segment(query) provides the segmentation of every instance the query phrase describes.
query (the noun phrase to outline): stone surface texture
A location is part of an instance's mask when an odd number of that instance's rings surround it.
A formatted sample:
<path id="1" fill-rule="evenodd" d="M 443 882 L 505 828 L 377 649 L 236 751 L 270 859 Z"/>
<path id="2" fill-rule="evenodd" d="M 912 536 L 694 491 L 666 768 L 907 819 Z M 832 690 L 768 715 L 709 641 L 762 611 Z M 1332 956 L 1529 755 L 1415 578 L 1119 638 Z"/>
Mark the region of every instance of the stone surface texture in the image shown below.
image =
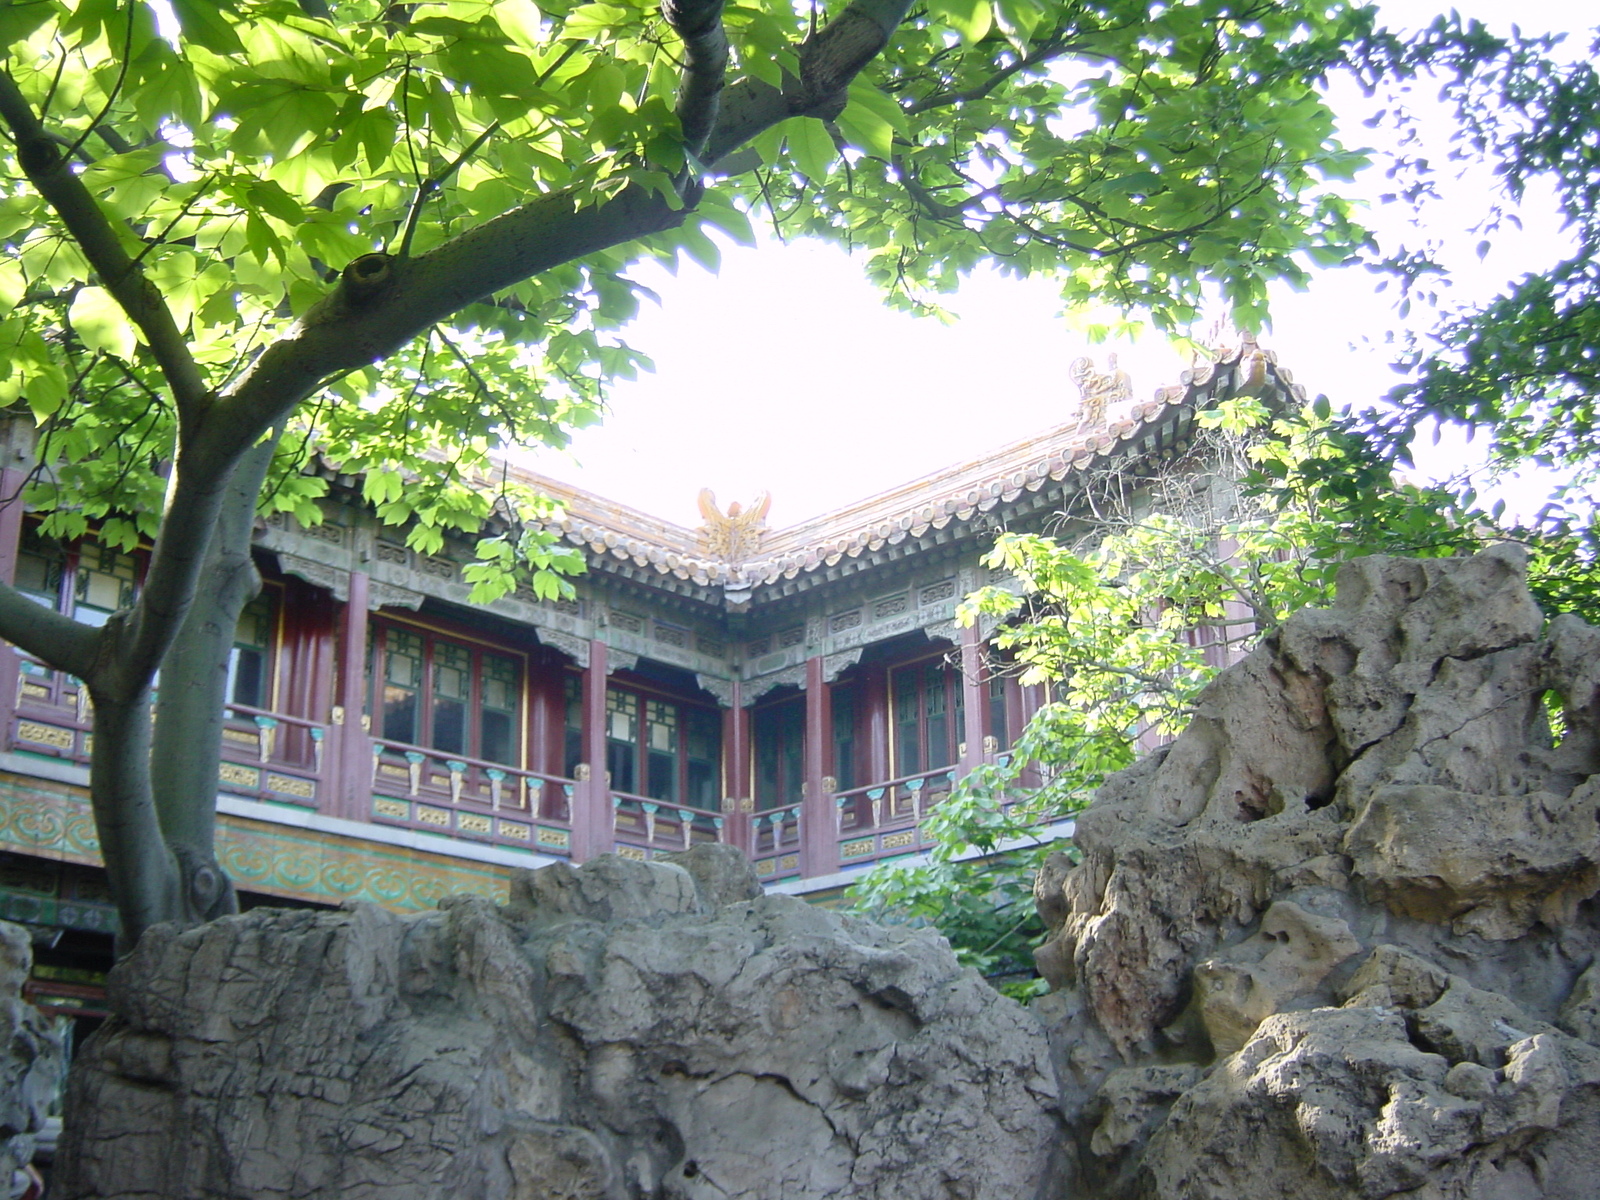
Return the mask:
<path id="1" fill-rule="evenodd" d="M 668 863 L 603 857 L 581 867 L 552 866 L 519 878 L 507 908 L 459 897 L 430 914 L 402 918 L 365 904 L 337 912 L 261 910 L 185 932 L 152 931 L 111 977 L 116 1016 L 87 1045 L 73 1075 L 58 1196 L 260 1200 L 338 1196 L 342 1200 L 694 1200 L 856 1197 L 884 1200 L 1023 1200 L 1058 1192 L 1059 1111 L 1049 1046 L 1039 1020 L 959 966 L 934 935 L 881 928 L 782 896 L 763 896 L 748 862 L 727 847 L 701 847 Z"/>
<path id="2" fill-rule="evenodd" d="M 1118 1200 L 1380 1200 L 1590 1200 L 1600 1188 L 1600 632 L 1569 615 L 1546 622 L 1524 587 L 1522 552 L 1502 546 L 1466 560 L 1361 559 L 1342 568 L 1333 607 L 1296 613 L 1273 638 L 1207 688 L 1191 726 L 1172 744 L 1111 779 L 1077 822 L 1078 862 L 1061 852 L 1040 876 L 1037 897 L 1051 935 L 1037 957 L 1054 990 L 1034 1007 L 1050 1026 L 1069 1134 L 1063 1194 Z"/>
<path id="3" fill-rule="evenodd" d="M 0 1049 L 0 1172 L 0 1187 L 9 1183 L 17 1169 L 31 1161 L 35 1147 L 34 1135 L 43 1127 L 50 1103 L 62 1078 L 65 1048 L 46 1017 L 20 996 L 32 966 L 32 948 L 28 932 L 22 926 L 0 921 Z"/>

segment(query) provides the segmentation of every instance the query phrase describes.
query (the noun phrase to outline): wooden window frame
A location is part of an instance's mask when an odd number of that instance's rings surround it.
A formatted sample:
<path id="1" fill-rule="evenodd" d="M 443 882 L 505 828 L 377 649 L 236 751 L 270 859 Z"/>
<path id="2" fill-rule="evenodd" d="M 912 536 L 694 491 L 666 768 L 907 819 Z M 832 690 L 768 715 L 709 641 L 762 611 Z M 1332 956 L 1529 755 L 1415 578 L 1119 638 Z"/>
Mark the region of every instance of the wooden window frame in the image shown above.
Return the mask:
<path id="1" fill-rule="evenodd" d="M 616 790 L 654 802 L 677 805 L 712 812 L 721 811 L 723 761 L 722 716 L 718 706 L 629 679 L 620 680 L 613 677 L 606 682 L 607 698 L 607 770 L 610 770 L 612 742 L 610 724 L 611 694 L 633 697 L 637 702 L 637 723 L 633 767 L 635 787 L 625 788 L 614 778 L 610 785 Z M 670 797 L 651 796 L 650 791 L 650 757 L 653 752 L 648 744 L 650 704 L 674 705 L 677 734 L 673 780 L 674 795 Z M 715 739 L 715 752 L 710 759 L 693 759 L 711 764 L 710 796 L 704 804 L 690 798 L 691 787 L 689 742 L 690 712 L 700 712 L 708 716 L 706 727 Z"/>
<path id="2" fill-rule="evenodd" d="M 950 651 L 939 650 L 887 665 L 889 717 L 888 725 L 890 777 L 898 779 L 956 767 L 960 761 L 965 700 L 960 666 L 950 662 Z M 945 745 L 943 763 L 931 764 L 927 680 L 929 667 L 939 668 L 944 698 Z M 902 727 L 899 681 L 909 672 L 916 672 L 916 720 L 919 762 L 914 765 L 906 763 L 901 743 Z"/>
<path id="3" fill-rule="evenodd" d="M 452 629 L 376 616 L 369 626 L 366 698 L 374 737 L 385 745 L 421 751 L 438 758 L 456 758 L 526 770 L 529 751 L 528 731 L 530 664 L 527 652 Z M 415 690 L 417 709 L 413 729 L 418 741 L 405 741 L 385 735 L 383 696 L 391 632 L 416 637 L 422 641 L 420 681 Z M 470 652 L 470 689 L 464 708 L 464 746 L 459 752 L 429 744 L 436 739 L 435 673 L 436 647 L 440 643 Z M 510 725 L 513 742 L 507 762 L 488 758 L 482 753 L 484 702 L 484 659 L 488 654 L 517 663 L 516 706 Z"/>

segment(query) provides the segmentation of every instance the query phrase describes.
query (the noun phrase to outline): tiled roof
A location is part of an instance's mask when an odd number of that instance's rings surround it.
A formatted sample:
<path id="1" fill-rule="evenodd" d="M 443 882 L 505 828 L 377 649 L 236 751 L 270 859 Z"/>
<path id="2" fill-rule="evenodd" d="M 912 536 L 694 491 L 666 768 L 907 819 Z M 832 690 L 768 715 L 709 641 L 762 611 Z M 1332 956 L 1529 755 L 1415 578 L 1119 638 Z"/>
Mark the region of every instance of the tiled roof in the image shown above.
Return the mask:
<path id="1" fill-rule="evenodd" d="M 559 500 L 566 509 L 559 525 L 568 541 L 594 553 L 706 587 L 746 590 L 816 570 L 955 523 L 963 523 L 1092 466 L 1144 442 L 1151 433 L 1229 397 L 1250 393 L 1285 403 L 1303 403 L 1306 394 L 1270 353 L 1247 338 L 1239 349 L 1219 352 L 1213 361 L 1182 373 L 1178 384 L 1159 388 L 1152 400 L 1124 405 L 1092 425 L 1076 419 L 789 527 L 763 531 L 754 554 L 736 562 L 710 556 L 704 530 L 692 530 L 527 470 L 518 472 L 519 480 Z"/>

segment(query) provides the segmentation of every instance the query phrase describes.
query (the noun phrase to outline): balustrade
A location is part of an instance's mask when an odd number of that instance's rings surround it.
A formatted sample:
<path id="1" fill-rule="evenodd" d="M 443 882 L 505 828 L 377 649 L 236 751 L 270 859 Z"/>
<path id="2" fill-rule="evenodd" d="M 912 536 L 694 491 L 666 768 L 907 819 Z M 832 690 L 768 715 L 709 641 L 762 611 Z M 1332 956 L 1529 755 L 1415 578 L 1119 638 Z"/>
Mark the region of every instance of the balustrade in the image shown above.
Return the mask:
<path id="1" fill-rule="evenodd" d="M 324 765 L 327 740 L 327 724 L 236 704 L 225 710 L 219 784 L 226 792 L 276 801 L 297 803 L 315 807 L 323 796 L 327 778 Z"/>
<path id="2" fill-rule="evenodd" d="M 685 851 L 695 844 L 724 841 L 725 819 L 721 812 L 614 791 L 611 795 L 614 834 L 618 853 L 628 857 L 645 857 L 647 851 Z"/>
<path id="3" fill-rule="evenodd" d="M 921 828 L 926 815 L 951 792 L 957 777 L 957 770 L 945 767 L 837 792 L 834 797 L 840 860 L 842 866 L 860 865 L 881 858 L 914 851 L 925 846 Z"/>
<path id="4" fill-rule="evenodd" d="M 802 805 L 794 804 L 756 813 L 752 816 L 750 852 L 760 878 L 767 882 L 800 874 Z"/>
<path id="5" fill-rule="evenodd" d="M 399 823 L 432 832 L 456 835 L 564 855 L 570 848 L 570 820 L 575 781 L 558 776 L 373 737 L 371 770 L 372 816 L 383 823 Z"/>
<path id="6" fill-rule="evenodd" d="M 317 807 L 326 787 L 324 765 L 327 725 L 287 714 L 232 704 L 224 714 L 218 789 L 251 798 Z M 23 656 L 16 704 L 6 748 L 32 754 L 43 754 L 87 765 L 93 752 L 93 713 L 86 688 L 77 680 Z"/>

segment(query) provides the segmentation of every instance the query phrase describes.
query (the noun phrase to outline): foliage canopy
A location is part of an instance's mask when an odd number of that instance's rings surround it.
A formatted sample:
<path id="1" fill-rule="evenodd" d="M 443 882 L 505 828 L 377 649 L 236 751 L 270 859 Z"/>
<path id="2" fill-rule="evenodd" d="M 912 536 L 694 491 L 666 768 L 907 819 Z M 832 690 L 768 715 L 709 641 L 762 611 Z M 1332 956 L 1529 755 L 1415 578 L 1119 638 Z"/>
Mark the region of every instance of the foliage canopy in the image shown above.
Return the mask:
<path id="1" fill-rule="evenodd" d="M 1302 256 L 1341 258 L 1362 238 L 1333 189 L 1360 161 L 1337 144 L 1315 81 L 1370 22 L 1348 3 L 1108 0 L 864 0 L 804 6 L 758 0 L 534 1 L 174 0 L 170 10 L 133 0 L 9 0 L 0 7 L 0 122 L 7 134 L 0 213 L 0 397 L 40 423 L 39 471 L 29 495 L 55 533 L 154 543 L 142 595 L 101 630 L 79 626 L 0 586 L 0 635 L 88 683 L 97 722 L 91 790 L 112 885 L 130 940 L 153 920 L 202 920 L 232 903 L 210 845 L 225 632 L 254 587 L 248 526 L 258 504 L 315 520 L 320 481 L 298 470 L 310 448 L 364 479 L 367 497 L 423 551 L 453 529 L 477 535 L 493 509 L 504 523 L 472 567 L 480 599 L 503 594 L 526 569 L 546 595 L 574 560 L 558 551 L 533 498 L 475 485 L 496 447 L 550 440 L 595 417 L 604 379 L 641 365 L 616 335 L 642 296 L 626 270 L 638 255 L 716 257 L 710 227 L 747 239 L 753 215 L 866 250 L 872 274 L 900 304 L 923 307 L 980 259 L 1056 277 L 1066 298 L 1145 307 L 1168 328 L 1193 319 L 1204 278 L 1217 280 L 1245 322 L 1258 320 L 1268 281 L 1303 276 Z M 164 776 L 151 783 L 150 680 L 163 672 L 153 738 Z"/>

